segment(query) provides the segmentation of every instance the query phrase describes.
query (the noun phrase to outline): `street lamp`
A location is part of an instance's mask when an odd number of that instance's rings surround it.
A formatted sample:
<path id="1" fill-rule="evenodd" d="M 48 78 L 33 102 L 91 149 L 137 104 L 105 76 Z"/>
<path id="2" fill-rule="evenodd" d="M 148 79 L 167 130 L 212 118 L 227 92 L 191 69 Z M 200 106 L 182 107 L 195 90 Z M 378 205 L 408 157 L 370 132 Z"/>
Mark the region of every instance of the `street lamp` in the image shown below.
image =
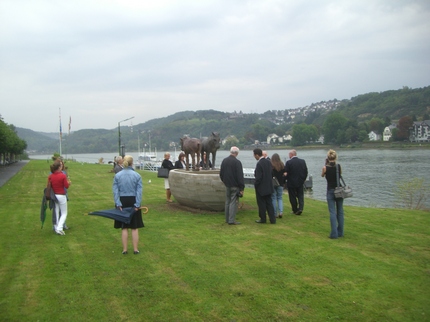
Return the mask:
<path id="1" fill-rule="evenodd" d="M 138 132 L 138 157 L 140 154 L 140 150 L 141 152 L 140 147 L 140 134 L 144 134 L 146 132 L 144 131 L 140 131 L 142 132 Z M 144 141 L 142 138 L 142 143 L 144 146 Z"/>
<path id="2" fill-rule="evenodd" d="M 128 118 L 118 122 L 118 140 L 119 156 L 120 154 L 123 158 L 124 156 L 122 152 L 121 154 L 121 140 L 120 123 L 123 122 L 124 122 L 134 118 L 134 116 L 129 118 Z"/>

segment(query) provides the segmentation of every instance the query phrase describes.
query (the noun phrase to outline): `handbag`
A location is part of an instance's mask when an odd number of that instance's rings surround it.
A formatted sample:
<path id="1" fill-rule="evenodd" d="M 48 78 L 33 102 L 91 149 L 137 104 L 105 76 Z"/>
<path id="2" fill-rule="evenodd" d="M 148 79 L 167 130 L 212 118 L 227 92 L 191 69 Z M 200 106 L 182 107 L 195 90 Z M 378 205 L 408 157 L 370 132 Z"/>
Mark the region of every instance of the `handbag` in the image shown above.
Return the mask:
<path id="1" fill-rule="evenodd" d="M 342 176 L 339 175 L 339 166 L 337 163 L 336 168 L 337 186 L 334 190 L 335 199 L 336 198 L 344 198 L 342 199 L 348 198 L 353 196 L 352 188 L 351 187 L 346 185 L 344 181 Z M 342 181 L 343 185 L 343 187 L 340 183 L 340 179 Z"/>
<path id="2" fill-rule="evenodd" d="M 276 188 L 280 186 L 280 184 L 276 177 L 273 177 L 272 180 L 274 189 L 275 188 Z"/>
<path id="3" fill-rule="evenodd" d="M 51 200 L 51 191 L 52 189 L 51 182 L 48 178 L 47 188 L 46 186 L 44 193 L 45 193 L 45 199 L 47 200 Z"/>
<path id="4" fill-rule="evenodd" d="M 157 177 L 162 178 L 168 178 L 169 176 L 169 169 L 165 168 L 159 168 L 157 172 Z"/>

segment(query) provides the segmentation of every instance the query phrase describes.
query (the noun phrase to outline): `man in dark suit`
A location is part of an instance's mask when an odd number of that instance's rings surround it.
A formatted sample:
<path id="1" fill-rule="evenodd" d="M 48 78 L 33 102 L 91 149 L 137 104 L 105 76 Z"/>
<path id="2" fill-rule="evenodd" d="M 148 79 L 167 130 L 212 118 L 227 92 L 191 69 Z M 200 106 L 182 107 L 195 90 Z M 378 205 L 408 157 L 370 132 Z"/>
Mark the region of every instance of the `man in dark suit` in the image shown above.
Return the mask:
<path id="1" fill-rule="evenodd" d="M 261 149 L 257 148 L 253 150 L 255 159 L 258 160 L 254 173 L 255 179 L 255 183 L 254 183 L 256 195 L 257 204 L 259 209 L 259 214 L 260 220 L 257 220 L 256 223 L 266 223 L 266 210 L 271 224 L 275 224 L 276 220 L 275 213 L 272 201 L 271 196 L 274 191 L 272 179 L 272 165 L 270 161 L 264 157 Z"/>
<path id="2" fill-rule="evenodd" d="M 244 177 L 242 164 L 237 158 L 240 149 L 233 145 L 230 150 L 230 156 L 226 157 L 222 162 L 219 177 L 226 187 L 225 215 L 226 222 L 230 225 L 238 225 L 241 223 L 236 221 L 236 215 L 238 208 L 238 198 L 243 196 L 244 190 Z"/>
<path id="3" fill-rule="evenodd" d="M 298 159 L 296 150 L 291 150 L 289 153 L 290 160 L 286 161 L 285 170 L 287 173 L 287 185 L 290 203 L 292 208 L 292 212 L 297 215 L 301 215 L 303 211 L 304 207 L 304 183 L 308 175 L 308 171 L 306 163 L 303 159 Z"/>

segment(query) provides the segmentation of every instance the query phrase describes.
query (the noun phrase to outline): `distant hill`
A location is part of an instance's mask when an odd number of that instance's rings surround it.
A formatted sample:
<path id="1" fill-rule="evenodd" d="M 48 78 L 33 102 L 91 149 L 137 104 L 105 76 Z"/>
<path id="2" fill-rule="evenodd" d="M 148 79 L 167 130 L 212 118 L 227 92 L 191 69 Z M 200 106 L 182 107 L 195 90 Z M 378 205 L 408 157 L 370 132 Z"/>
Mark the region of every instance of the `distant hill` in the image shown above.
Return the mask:
<path id="1" fill-rule="evenodd" d="M 279 136 L 290 134 L 292 126 L 302 122 L 315 125 L 320 129 L 327 115 L 334 111 L 339 112 L 356 124 L 365 123 L 375 118 L 382 119 L 388 125 L 404 116 L 408 115 L 416 119 L 430 114 L 430 86 L 422 88 L 412 89 L 405 87 L 398 90 L 394 90 L 377 93 L 370 93 L 359 95 L 348 100 L 335 100 L 318 102 L 301 108 L 282 110 L 270 110 L 260 114 L 255 113 L 245 114 L 240 112 L 228 113 L 212 110 L 186 111 L 179 112 L 169 116 L 150 120 L 132 127 L 121 126 L 121 143 L 125 145 L 127 151 L 136 151 L 139 145 L 141 151 L 145 145 L 147 150 L 154 147 L 159 151 L 172 149 L 175 144 L 179 150 L 179 139 L 185 135 L 198 138 L 209 136 L 212 131 L 219 132 L 222 138 L 233 135 L 238 139 L 238 146 L 250 145 L 256 140 L 264 142 L 269 134 L 275 133 Z M 63 133 L 63 151 L 70 153 L 81 153 L 118 152 L 118 134 L 117 129 L 108 130 L 104 129 L 84 129 L 73 132 L 69 135 Z M 43 133 L 17 127 L 18 136 L 27 142 L 27 150 L 39 154 L 47 154 L 59 152 L 58 133 Z"/>
<path id="2" fill-rule="evenodd" d="M 16 130 L 19 137 L 27 142 L 27 151 L 31 152 L 40 153 L 51 153 L 53 152 L 52 148 L 55 147 L 55 143 L 58 142 L 58 133 L 56 134 L 56 138 L 54 138 L 54 133 L 49 134 L 49 133 L 38 132 L 31 130 L 23 128 L 15 127 Z"/>
<path id="3" fill-rule="evenodd" d="M 379 93 L 375 92 L 356 96 L 341 104 L 339 109 L 346 117 L 351 119 L 366 120 L 374 117 L 385 118 L 389 118 L 392 120 L 398 120 L 402 117 L 408 115 L 417 117 L 430 112 L 430 85 L 428 87 L 413 89 L 407 87 L 397 90 L 392 90 Z"/>

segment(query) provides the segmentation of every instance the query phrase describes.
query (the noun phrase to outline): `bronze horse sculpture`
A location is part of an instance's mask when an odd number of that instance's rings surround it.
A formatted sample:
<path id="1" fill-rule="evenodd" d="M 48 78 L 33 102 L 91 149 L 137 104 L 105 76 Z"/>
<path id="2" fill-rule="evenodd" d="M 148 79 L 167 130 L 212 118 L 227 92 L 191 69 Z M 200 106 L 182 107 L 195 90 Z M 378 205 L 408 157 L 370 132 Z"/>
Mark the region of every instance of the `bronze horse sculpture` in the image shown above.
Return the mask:
<path id="1" fill-rule="evenodd" d="M 191 154 L 192 162 L 192 168 L 193 170 L 197 170 L 200 162 L 200 157 L 202 145 L 200 139 L 194 138 L 190 138 L 186 136 L 182 138 L 181 137 L 180 142 L 181 150 L 185 153 L 186 157 L 186 171 L 189 171 L 189 157 Z M 196 165 L 196 155 L 197 157 L 197 168 Z"/>
<path id="2" fill-rule="evenodd" d="M 214 169 L 215 167 L 216 152 L 220 147 L 220 136 L 218 132 L 212 132 L 210 136 L 202 141 L 202 146 L 201 150 L 202 160 L 204 160 L 204 156 L 203 158 L 204 153 L 206 153 L 206 161 L 203 161 L 203 169 L 209 169 L 209 157 L 211 153 L 212 155 L 212 165 L 211 169 Z"/>

